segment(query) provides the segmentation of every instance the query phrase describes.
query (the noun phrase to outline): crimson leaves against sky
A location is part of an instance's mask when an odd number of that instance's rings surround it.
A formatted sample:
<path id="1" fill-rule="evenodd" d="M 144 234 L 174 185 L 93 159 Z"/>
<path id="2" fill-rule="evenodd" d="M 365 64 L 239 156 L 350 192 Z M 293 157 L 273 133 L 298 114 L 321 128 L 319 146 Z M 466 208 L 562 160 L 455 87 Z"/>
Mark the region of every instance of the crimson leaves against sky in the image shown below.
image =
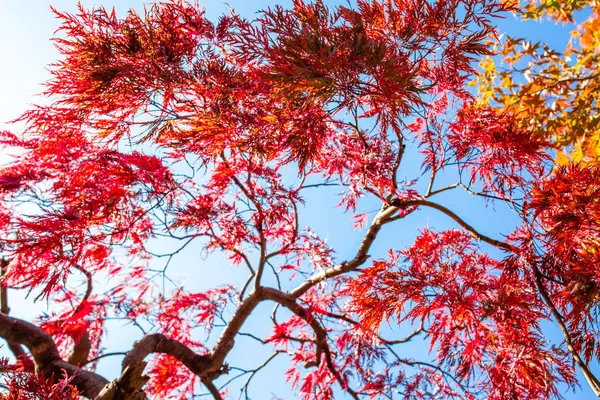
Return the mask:
<path id="1" fill-rule="evenodd" d="M 12 159 L 0 168 L 0 254 L 3 258 L 0 334 L 17 361 L 0 365 L 8 373 L 9 399 L 146 399 L 188 399 L 200 394 L 217 399 L 252 397 L 251 382 L 271 360 L 284 359 L 289 367 L 283 374 L 296 398 L 411 399 L 535 399 L 560 397 L 564 386 L 577 386 L 576 368 L 597 394 L 600 383 L 587 365 L 600 354 L 597 319 L 600 282 L 600 171 L 591 165 L 552 166 L 552 144 L 516 123 L 515 116 L 476 103 L 465 85 L 475 76 L 474 62 L 489 52 L 487 41 L 494 35 L 493 21 L 511 10 L 499 0 L 360 0 L 348 6 L 329 7 L 320 1 L 295 0 L 292 7 L 266 9 L 250 22 L 232 12 L 211 23 L 197 3 L 161 1 L 118 17 L 114 10 L 80 8 L 76 15 L 54 10 L 61 25 L 53 41 L 60 53 L 43 92 L 48 104 L 33 107 L 21 117 L 25 130 L 0 133 L 0 143 Z M 157 271 L 155 260 L 171 260 L 186 248 L 222 256 L 228 266 L 248 272 L 246 280 L 195 292 L 184 286 L 162 284 L 169 277 L 168 264 Z M 339 210 L 355 221 L 356 248 L 334 249 L 302 220 L 319 206 L 305 200 L 307 191 L 328 190 L 337 187 Z M 438 199 L 455 192 L 470 193 L 475 200 L 513 209 L 521 225 L 507 236 L 483 236 L 475 218 L 452 211 Z M 109 318 L 140 327 L 139 340 L 122 355 L 102 346 Z M 50 312 L 28 322 L 8 310 L 9 289 L 27 291 L 52 307 Z M 419 230 L 412 245 L 374 256 L 372 246 L 382 237 L 406 229 Z M 229 354 L 242 339 L 255 341 L 266 358 L 243 370 Z M 406 224 L 405 217 L 423 211 L 442 214 L 457 228 L 442 231 Z M 98 359 L 121 356 L 123 370 L 113 382 L 95 372 Z M 264 302 L 274 307 L 265 335 L 246 328 Z M 405 356 L 405 348 L 422 339 L 431 345 L 422 358 Z M 543 327 L 557 324 L 565 340 L 551 344 Z M 156 245 L 164 240 L 178 245 L 168 254 L 157 254 Z M 191 277 L 211 272 L 196 270 L 197 261 L 184 259 Z M 378 212 L 361 212 L 363 204 L 377 204 Z"/>

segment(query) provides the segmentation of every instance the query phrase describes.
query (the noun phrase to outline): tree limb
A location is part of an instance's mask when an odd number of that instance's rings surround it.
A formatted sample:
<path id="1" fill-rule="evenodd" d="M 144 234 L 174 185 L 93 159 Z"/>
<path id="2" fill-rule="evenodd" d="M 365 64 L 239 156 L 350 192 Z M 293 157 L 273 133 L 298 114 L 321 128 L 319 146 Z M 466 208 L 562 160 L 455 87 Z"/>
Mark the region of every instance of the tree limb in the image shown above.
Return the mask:
<path id="1" fill-rule="evenodd" d="M 244 323 L 256 307 L 263 300 L 262 292 L 262 288 L 253 292 L 243 301 L 234 314 L 217 341 L 210 355 L 212 361 L 211 368 L 218 371 L 221 367 L 227 355 L 233 346 L 235 337 Z"/>
<path id="2" fill-rule="evenodd" d="M 73 337 L 75 342 L 72 351 L 67 360 L 71 364 L 76 366 L 78 365 L 86 365 L 92 346 L 92 345 L 87 327 L 78 338 Z M 73 266 L 84 275 L 86 279 L 86 291 L 80 303 L 73 311 L 73 315 L 79 312 L 87 303 L 93 289 L 93 278 L 91 273 L 79 265 Z"/>
<path id="3" fill-rule="evenodd" d="M 325 356 L 325 361 L 328 368 L 335 377 L 339 384 L 353 399 L 358 400 L 358 393 L 349 387 L 337 369 L 333 362 L 327 339 L 327 332 L 316 319 L 312 316 L 302 307 L 296 303 L 296 299 L 292 295 L 270 288 L 262 288 L 266 299 L 271 300 L 280 304 L 305 321 L 309 324 L 315 333 L 316 337 L 317 355 L 316 365 L 320 365 L 320 355 L 322 352 Z"/>
<path id="4" fill-rule="evenodd" d="M 401 208 L 407 208 L 413 206 L 424 206 L 435 209 L 447 215 L 470 233 L 476 238 L 491 245 L 508 251 L 512 251 L 517 250 L 509 244 L 489 237 L 480 233 L 451 210 L 439 204 L 426 200 L 419 199 L 403 201 L 398 199 L 391 202 L 395 206 Z"/>
<path id="5" fill-rule="evenodd" d="M 0 313 L 0 336 L 6 340 L 21 344 L 27 347 L 34 359 L 36 366 L 36 372 L 42 374 L 47 377 L 61 377 L 66 373 L 68 377 L 72 378 L 71 383 L 80 391 L 82 395 L 88 398 L 94 398 L 101 391 L 103 387 L 109 383 L 105 378 L 92 372 L 83 370 L 68 363 L 60 358 L 57 347 L 52 337 L 40 328 L 26 321 Z"/>
<path id="6" fill-rule="evenodd" d="M 394 213 L 398 211 L 397 206 L 392 206 L 384 205 L 375 217 L 363 239 L 355 256 L 351 261 L 345 262 L 330 268 L 324 270 L 311 276 L 301 284 L 289 293 L 294 299 L 298 299 L 312 287 L 325 280 L 354 270 L 364 263 L 368 258 L 368 252 L 377 235 L 381 228 Z"/>
<path id="7" fill-rule="evenodd" d="M 542 275 L 537 266 L 533 265 L 536 285 L 544 301 L 549 308 L 558 324 L 560 329 L 563 334 L 567 348 L 574 360 L 580 368 L 589 385 L 597 397 L 600 397 L 600 382 L 596 376 L 591 371 L 588 366 L 583 360 L 576 349 L 572 341 L 571 336 L 565 324 L 562 316 L 552 301 L 542 281 Z"/>
<path id="8" fill-rule="evenodd" d="M 178 341 L 161 334 L 156 333 L 145 336 L 134 344 L 132 348 L 127 354 L 122 362 L 122 368 L 124 372 L 128 367 L 136 365 L 144 360 L 150 353 L 158 353 L 167 354 L 174 357 L 184 364 L 190 371 L 197 375 L 201 376 L 210 364 L 210 355 L 200 355 L 196 353 L 190 348 Z"/>
<path id="9" fill-rule="evenodd" d="M 216 400 L 221 400 L 223 399 L 217 387 L 213 384 L 212 380 L 205 378 L 201 378 L 202 382 L 213 397 Z"/>
<path id="10" fill-rule="evenodd" d="M 13 354 L 21 363 L 25 371 L 30 372 L 34 371 L 35 366 L 34 363 L 19 343 L 7 341 L 7 345 L 9 349 Z M 8 315 L 10 311 L 8 304 L 8 287 L 4 285 L 4 281 L 0 280 L 0 312 Z M 0 275 L 3 277 L 6 273 L 9 262 L 3 258 L 0 261 Z"/>
<path id="11" fill-rule="evenodd" d="M 105 386 L 94 400 L 147 400 L 147 397 L 145 393 L 142 389 L 149 379 L 146 375 L 142 375 L 146 365 L 146 362 L 132 362 L 125 368 L 119 378 Z"/>
<path id="12" fill-rule="evenodd" d="M 79 365 L 83 365 L 87 364 L 92 345 L 89 334 L 86 328 L 81 335 L 77 341 L 76 339 L 73 349 L 68 358 L 67 362 L 75 366 Z"/>

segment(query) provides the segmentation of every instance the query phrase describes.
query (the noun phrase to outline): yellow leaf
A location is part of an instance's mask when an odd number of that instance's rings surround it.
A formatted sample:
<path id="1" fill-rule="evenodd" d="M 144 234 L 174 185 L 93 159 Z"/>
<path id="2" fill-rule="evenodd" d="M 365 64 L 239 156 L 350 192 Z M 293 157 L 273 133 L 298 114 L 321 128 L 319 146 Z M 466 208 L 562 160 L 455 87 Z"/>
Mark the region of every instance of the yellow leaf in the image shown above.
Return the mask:
<path id="1" fill-rule="evenodd" d="M 481 68 L 485 71 L 487 72 L 491 72 L 495 71 L 495 65 L 493 59 L 490 57 L 485 57 L 481 60 L 480 64 Z"/>
<path id="2" fill-rule="evenodd" d="M 277 121 L 278 119 L 278 117 L 273 115 L 265 115 L 267 116 L 263 116 L 262 119 L 268 122 L 272 123 Z"/>
<path id="3" fill-rule="evenodd" d="M 572 158 L 572 159 L 574 163 L 578 163 L 582 161 L 583 160 L 585 155 L 584 154 L 581 143 L 576 143 L 578 144 L 575 144 L 572 151 L 571 150 Z"/>
<path id="4" fill-rule="evenodd" d="M 570 163 L 570 159 L 569 158 L 563 151 L 559 150 L 558 150 L 556 154 L 555 163 L 560 166 L 564 166 L 569 164 Z"/>

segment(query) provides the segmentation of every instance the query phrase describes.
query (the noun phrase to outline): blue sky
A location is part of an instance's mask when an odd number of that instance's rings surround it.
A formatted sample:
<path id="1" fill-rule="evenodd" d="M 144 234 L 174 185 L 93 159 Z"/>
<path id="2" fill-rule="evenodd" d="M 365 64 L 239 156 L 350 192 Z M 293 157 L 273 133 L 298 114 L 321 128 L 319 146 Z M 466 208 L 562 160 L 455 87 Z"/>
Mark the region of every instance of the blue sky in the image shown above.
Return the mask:
<path id="1" fill-rule="evenodd" d="M 14 118 L 27 109 L 31 103 L 43 103 L 44 99 L 33 96 L 41 90 L 40 83 L 48 78 L 47 65 L 56 60 L 57 54 L 49 40 L 58 24 L 45 0 L 29 1 L 0 1 L 0 52 L 2 59 L 0 66 L 0 128 L 19 129 L 19 126 L 9 126 L 4 123 Z M 337 190 L 314 191 L 307 191 L 302 225 L 308 225 L 335 249 L 337 259 L 342 260 L 353 254 L 362 237 L 361 232 L 352 231 L 349 216 L 334 208 L 338 201 L 335 195 Z M 465 194 L 451 192 L 438 196 L 437 201 L 453 210 L 489 236 L 500 238 L 511 231 L 517 222 L 515 216 L 500 204 L 494 210 Z M 171 271 L 191 290 L 202 290 L 216 284 L 244 279 L 244 271 L 234 271 L 226 265 L 227 261 L 217 256 L 202 260 L 191 275 L 186 260 L 198 257 L 197 251 L 189 250 L 176 261 Z M 436 229 L 455 227 L 444 215 L 428 210 L 411 216 L 397 225 L 385 227 L 371 254 L 374 258 L 384 255 L 390 247 L 403 248 L 411 244 L 417 230 L 427 226 Z M 548 41 L 559 48 L 565 44 L 565 28 L 548 23 L 518 23 L 510 16 L 501 23 L 501 32 L 507 30 L 516 36 L 525 36 Z M 269 399 L 274 394 L 287 399 L 294 397 L 283 384 L 283 372 L 287 369 L 285 361 L 270 365 L 253 384 L 254 399 Z M 227 4 L 217 1 L 204 1 L 208 18 L 214 20 L 229 7 L 250 18 L 256 10 L 275 4 L 287 5 L 292 1 L 262 0 L 258 1 L 230 0 Z M 139 335 L 135 329 L 114 322 L 110 327 L 105 347 L 113 351 L 127 350 Z M 28 320 L 45 307 L 45 303 L 33 305 L 16 293 L 11 296 L 13 313 Z M 131 7 L 140 8 L 141 1 L 114 0 L 90 1 L 81 1 L 86 6 L 96 5 L 115 6 L 121 15 Z M 249 321 L 247 331 L 257 329 L 266 334 L 265 323 L 272 306 L 266 305 L 259 309 L 262 315 Z M 256 362 L 256 356 L 245 352 L 246 347 L 240 342 L 229 357 L 249 366 Z M 120 359 L 112 358 L 100 363 L 99 371 L 111 380 L 117 373 Z M 76 1 L 56 0 L 52 4 L 60 10 L 75 11 Z M 593 399 L 592 392 L 584 386 L 581 392 L 568 394 L 567 399 Z M 358 212 L 374 211 L 378 205 L 365 203 Z M 426 347 L 417 342 L 411 351 L 422 350 L 426 353 Z M 405 171 L 410 180 L 418 173 L 418 169 Z M 548 325 L 548 331 L 552 337 L 560 338 L 555 329 Z M 412 165 L 409 157 L 403 165 Z M 451 173 L 446 179 L 451 182 L 454 177 Z M 6 159 L 0 152 L 0 163 Z M 237 392 L 231 392 L 232 398 L 237 398 Z"/>

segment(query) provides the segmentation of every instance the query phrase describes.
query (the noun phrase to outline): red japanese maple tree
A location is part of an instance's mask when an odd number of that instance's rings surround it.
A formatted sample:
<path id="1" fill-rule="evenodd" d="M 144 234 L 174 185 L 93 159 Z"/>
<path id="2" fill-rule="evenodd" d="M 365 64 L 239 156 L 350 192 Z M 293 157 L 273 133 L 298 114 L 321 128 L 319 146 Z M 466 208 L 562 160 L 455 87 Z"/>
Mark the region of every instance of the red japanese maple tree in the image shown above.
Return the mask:
<path id="1" fill-rule="evenodd" d="M 0 254 L 2 258 L 0 333 L 17 362 L 0 364 L 9 375 L 10 398 L 168 399 L 208 395 L 217 399 L 228 398 L 228 388 L 242 378 L 242 395 L 250 397 L 249 383 L 272 359 L 288 357 L 287 381 L 300 399 L 444 398 L 529 399 L 561 397 L 560 385 L 575 386 L 577 366 L 593 390 L 600 395 L 600 383 L 587 365 L 600 354 L 597 319 L 600 281 L 600 169 L 576 164 L 555 168 L 551 162 L 552 144 L 521 127 L 514 115 L 475 104 L 465 84 L 474 75 L 473 62 L 489 51 L 485 40 L 494 33 L 492 21 L 509 7 L 497 0 L 358 0 L 354 6 L 327 7 L 322 1 L 295 0 L 291 8 L 274 7 L 250 22 L 231 12 L 212 24 L 197 4 L 171 0 L 149 5 L 142 14 L 132 10 L 122 19 L 113 11 L 80 7 L 77 15 L 55 11 L 62 24 L 54 41 L 61 55 L 44 90 L 50 104 L 33 108 L 20 118 L 27 128 L 21 133 L 1 132 L 0 142 L 12 160 L 0 168 Z M 305 196 L 331 187 L 338 188 L 340 209 L 353 213 L 358 240 L 352 256 L 341 261 L 317 232 L 303 226 Z M 177 283 L 166 286 L 169 262 L 189 248 L 225 255 L 234 271 L 247 271 L 247 279 L 196 293 Z M 522 225 L 507 236 L 487 237 L 471 215 L 459 215 L 436 199 L 455 191 L 514 210 Z M 112 382 L 95 372 L 98 360 L 116 354 L 102 345 L 108 318 L 141 327 L 138 341 L 122 355 L 122 370 Z M 374 245 L 380 237 L 415 227 L 404 219 L 422 209 L 442 214 L 459 228 L 441 231 L 422 228 L 411 246 L 379 254 Z M 28 291 L 51 307 L 49 312 L 29 322 L 8 311 L 8 289 Z M 230 353 L 242 340 L 256 342 L 267 356 L 250 369 L 241 369 Z M 262 311 L 263 302 L 274 306 L 267 335 L 247 330 L 247 321 Z M 431 344 L 422 359 L 405 356 L 404 349 L 417 339 Z M 552 320 L 565 336 L 555 347 L 544 333 Z M 209 273 L 184 257 L 190 276 Z M 355 214 L 365 204 L 377 204 L 379 211 Z M 158 270 L 156 260 L 168 260 Z M 164 252 L 164 243 L 177 244 Z"/>

